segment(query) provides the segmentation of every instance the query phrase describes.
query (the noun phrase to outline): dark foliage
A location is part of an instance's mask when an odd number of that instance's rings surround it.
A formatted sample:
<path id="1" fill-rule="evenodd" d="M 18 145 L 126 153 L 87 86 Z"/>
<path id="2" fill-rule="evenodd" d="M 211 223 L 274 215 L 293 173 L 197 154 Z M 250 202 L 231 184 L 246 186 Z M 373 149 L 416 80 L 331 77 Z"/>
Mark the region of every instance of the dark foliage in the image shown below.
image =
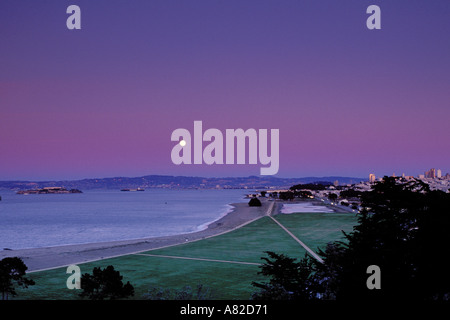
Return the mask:
<path id="1" fill-rule="evenodd" d="M 2 300 L 8 299 L 8 295 L 14 296 L 17 294 L 15 290 L 15 284 L 21 287 L 27 288 L 29 286 L 35 284 L 34 281 L 25 277 L 27 267 L 21 259 L 17 257 L 7 257 L 0 261 L 0 290 L 2 293 Z"/>
<path id="2" fill-rule="evenodd" d="M 346 300 L 386 300 L 390 301 L 407 300 L 450 300 L 450 274 L 445 260 L 449 253 L 448 244 L 450 240 L 450 194 L 440 191 L 430 191 L 429 186 L 418 180 L 405 182 L 393 177 L 384 177 L 383 181 L 375 183 L 371 191 L 361 194 L 363 211 L 358 215 L 358 223 L 350 234 L 344 233 L 346 241 L 331 243 L 319 252 L 325 262 L 320 263 L 310 257 L 305 258 L 303 264 L 306 269 L 302 275 L 289 271 L 300 267 L 285 257 L 273 255 L 272 268 L 265 266 L 262 273 L 272 278 L 268 285 L 254 284 L 264 290 L 265 298 L 294 297 L 291 295 L 283 296 L 282 292 L 308 291 L 295 297 Z M 368 289 L 366 282 L 369 276 L 366 269 L 371 265 L 377 265 L 381 271 L 381 289 Z M 279 277 L 285 267 L 290 276 L 287 278 Z M 278 270 L 273 265 L 280 266 Z M 256 297 L 262 297 L 261 292 Z M 308 277 L 303 276 L 309 272 Z"/>
<path id="3" fill-rule="evenodd" d="M 313 195 L 310 191 L 304 190 L 302 191 L 296 191 L 294 192 L 294 196 L 302 198 L 312 198 L 313 196 Z"/>
<path id="4" fill-rule="evenodd" d="M 328 199 L 329 199 L 333 201 L 335 201 L 338 197 L 338 195 L 333 193 L 329 193 L 328 195 Z"/>
<path id="5" fill-rule="evenodd" d="M 253 294 L 252 298 L 256 300 L 309 300 L 313 298 L 311 294 L 314 284 L 312 280 L 312 262 L 306 257 L 299 262 L 283 254 L 279 255 L 273 252 L 267 251 L 269 258 L 263 257 L 262 259 L 266 261 L 261 267 L 259 274 L 272 277 L 268 283 L 260 283 L 254 282 L 251 284 L 261 290 Z"/>
<path id="6" fill-rule="evenodd" d="M 284 192 L 284 191 L 280 192 L 279 193 L 279 198 L 283 200 L 290 200 L 294 199 L 294 192 L 288 191 Z"/>
<path id="7" fill-rule="evenodd" d="M 119 271 L 114 270 L 114 266 L 108 266 L 104 269 L 94 267 L 92 275 L 85 273 L 81 278 L 81 289 L 83 290 L 80 296 L 83 297 L 87 297 L 92 300 L 100 300 L 109 299 L 111 300 L 129 297 L 134 295 L 134 287 L 128 282 L 124 285 L 122 281 L 123 277 L 121 276 Z"/>
<path id="8" fill-rule="evenodd" d="M 248 204 L 250 206 L 260 206 L 262 205 L 260 200 L 258 198 L 254 197 L 255 198 L 251 198 Z"/>
<path id="9" fill-rule="evenodd" d="M 357 198 L 361 197 L 364 192 L 352 189 L 347 189 L 349 190 L 342 190 L 340 193 L 340 197 L 343 198 Z"/>
<path id="10" fill-rule="evenodd" d="M 291 187 L 290 186 L 290 190 L 300 190 L 304 189 L 311 190 L 317 190 L 315 191 L 321 190 L 325 190 L 330 186 L 333 184 L 329 182 L 318 182 L 316 183 L 298 184 Z"/>

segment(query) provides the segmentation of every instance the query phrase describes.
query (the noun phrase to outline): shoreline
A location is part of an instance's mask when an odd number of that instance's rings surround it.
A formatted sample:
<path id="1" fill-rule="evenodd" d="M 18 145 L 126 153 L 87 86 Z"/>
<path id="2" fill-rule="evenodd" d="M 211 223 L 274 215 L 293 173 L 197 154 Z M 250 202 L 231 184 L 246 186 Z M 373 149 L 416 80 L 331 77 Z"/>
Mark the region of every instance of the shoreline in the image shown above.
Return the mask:
<path id="1" fill-rule="evenodd" d="M 130 240 L 123 240 L 93 243 L 68 245 L 26 249 L 6 250 L 0 251 L 0 260 L 7 257 L 18 257 L 22 259 L 28 268 L 27 272 L 34 272 L 63 267 L 73 264 L 79 264 L 111 258 L 183 244 L 204 239 L 226 233 L 237 229 L 266 215 L 268 209 L 272 203 L 262 198 L 262 207 L 250 207 L 247 202 L 228 204 L 234 208 L 218 219 L 210 223 L 202 230 L 176 235 L 145 238 Z M 276 208 L 273 213 L 277 212 L 279 206 L 275 204 Z"/>

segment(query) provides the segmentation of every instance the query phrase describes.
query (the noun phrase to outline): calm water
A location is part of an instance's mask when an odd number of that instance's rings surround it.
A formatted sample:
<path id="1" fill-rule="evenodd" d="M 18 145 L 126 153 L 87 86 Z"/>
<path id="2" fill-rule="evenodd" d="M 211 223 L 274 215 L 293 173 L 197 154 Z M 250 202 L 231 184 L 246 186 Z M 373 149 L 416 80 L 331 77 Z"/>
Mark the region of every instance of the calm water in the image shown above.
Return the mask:
<path id="1" fill-rule="evenodd" d="M 86 191 L 81 194 L 19 195 L 9 191 L 1 191 L 0 212 L 0 251 L 4 248 L 19 249 L 106 241 L 134 239 L 157 236 L 178 234 L 196 231 L 206 227 L 210 222 L 218 219 L 231 210 L 230 203 L 249 201 L 243 198 L 246 190 L 184 190 L 148 189 L 143 192 L 128 192 L 99 190 L 93 191 Z"/>

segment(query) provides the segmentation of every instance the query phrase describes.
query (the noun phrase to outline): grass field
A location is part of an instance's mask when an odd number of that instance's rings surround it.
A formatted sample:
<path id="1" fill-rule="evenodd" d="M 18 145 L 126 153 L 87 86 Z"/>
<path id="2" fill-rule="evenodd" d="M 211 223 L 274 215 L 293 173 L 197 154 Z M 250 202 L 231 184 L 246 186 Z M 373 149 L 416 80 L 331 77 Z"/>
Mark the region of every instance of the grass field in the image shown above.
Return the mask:
<path id="1" fill-rule="evenodd" d="M 350 213 L 295 213 L 297 214 L 285 215 L 277 215 L 273 217 L 281 223 L 310 248 L 317 252 L 318 247 L 324 248 L 329 241 L 344 240 L 342 231 L 351 232 L 353 227 L 356 223 L 356 214 Z"/>
<path id="2" fill-rule="evenodd" d="M 268 217 L 264 217 L 237 230 L 218 236 L 186 244 L 145 252 L 140 255 L 128 255 L 79 265 L 82 273 L 91 273 L 94 267 L 104 267 L 111 265 L 123 275 L 124 282 L 129 281 L 135 288 L 135 299 L 141 299 L 151 286 L 169 289 L 180 289 L 185 286 L 195 287 L 199 284 L 212 288 L 214 299 L 249 299 L 254 289 L 251 285 L 251 281 L 263 281 L 262 276 L 258 275 L 259 267 L 254 263 L 260 263 L 265 251 L 272 251 L 300 259 L 304 257 L 306 252 L 297 242 Z M 355 215 L 350 213 L 299 213 L 287 215 L 278 215 L 274 217 L 315 252 L 318 247 L 324 247 L 327 242 L 342 239 L 341 230 L 350 231 L 356 222 Z M 69 290 L 66 286 L 66 267 L 28 274 L 37 284 L 24 290 L 19 290 L 16 299 L 79 299 L 77 290 Z M 245 264 L 216 261 L 182 259 L 180 257 L 250 263 Z M 156 256 L 146 256 L 145 254 L 158 255 Z"/>

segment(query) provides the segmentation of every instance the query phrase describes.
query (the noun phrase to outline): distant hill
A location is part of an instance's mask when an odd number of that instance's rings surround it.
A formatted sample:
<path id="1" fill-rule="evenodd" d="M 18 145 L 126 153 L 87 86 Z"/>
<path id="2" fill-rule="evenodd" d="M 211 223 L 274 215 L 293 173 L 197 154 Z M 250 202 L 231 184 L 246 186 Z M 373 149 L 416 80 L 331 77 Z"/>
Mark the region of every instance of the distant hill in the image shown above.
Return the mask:
<path id="1" fill-rule="evenodd" d="M 152 175 L 138 177 L 121 177 L 90 179 L 53 181 L 0 181 L 0 189 L 8 189 L 19 190 L 50 187 L 63 187 L 69 189 L 78 189 L 82 190 L 97 189 L 147 188 L 202 188 L 206 189 L 217 188 L 238 188 L 261 189 L 273 187 L 276 188 L 288 188 L 293 185 L 302 183 L 333 182 L 338 181 L 339 184 L 351 184 L 366 180 L 362 178 L 334 176 L 324 177 L 282 178 L 266 176 L 231 177 L 215 178 L 180 176 Z"/>

